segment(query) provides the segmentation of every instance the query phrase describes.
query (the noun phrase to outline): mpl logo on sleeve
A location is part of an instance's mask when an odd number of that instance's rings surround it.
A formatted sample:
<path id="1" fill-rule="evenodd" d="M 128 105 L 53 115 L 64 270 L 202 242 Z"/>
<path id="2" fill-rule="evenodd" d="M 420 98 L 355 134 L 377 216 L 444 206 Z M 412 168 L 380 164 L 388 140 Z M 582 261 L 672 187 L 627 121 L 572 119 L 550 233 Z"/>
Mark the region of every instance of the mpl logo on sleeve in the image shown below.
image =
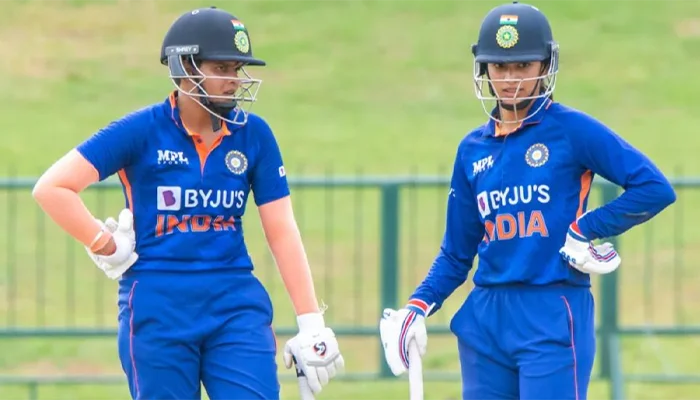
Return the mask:
<path id="1" fill-rule="evenodd" d="M 188 158 L 183 154 L 185 153 L 180 151 L 164 150 L 157 150 L 158 156 L 157 160 L 158 164 L 183 165 L 188 165 L 189 163 Z"/>
<path id="2" fill-rule="evenodd" d="M 494 161 L 493 156 L 489 155 L 489 156 L 479 160 L 475 162 L 473 162 L 473 175 L 475 176 L 489 169 L 494 166 Z"/>

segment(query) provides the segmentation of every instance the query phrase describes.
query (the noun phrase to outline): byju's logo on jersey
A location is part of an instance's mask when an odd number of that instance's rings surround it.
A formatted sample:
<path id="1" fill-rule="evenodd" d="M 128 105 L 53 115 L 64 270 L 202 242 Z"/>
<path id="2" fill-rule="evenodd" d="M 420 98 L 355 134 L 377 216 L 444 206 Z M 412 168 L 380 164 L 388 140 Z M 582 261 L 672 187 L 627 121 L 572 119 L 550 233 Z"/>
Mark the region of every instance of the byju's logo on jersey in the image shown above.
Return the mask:
<path id="1" fill-rule="evenodd" d="M 521 185 L 519 186 L 507 187 L 503 190 L 483 191 L 477 195 L 477 200 L 479 211 L 482 217 L 485 218 L 500 207 L 504 207 L 508 205 L 514 206 L 522 204 L 528 204 L 534 201 L 539 204 L 547 204 L 550 200 L 550 189 L 548 185 Z"/>
<path id="2" fill-rule="evenodd" d="M 473 175 L 475 176 L 480 173 L 485 171 L 493 166 L 494 163 L 493 156 L 489 155 L 489 156 L 475 162 L 473 162 Z"/>
<path id="3" fill-rule="evenodd" d="M 488 193 L 484 191 L 478 194 L 477 197 L 478 208 L 481 215 L 484 218 L 490 214 L 491 213 L 491 209 L 489 203 L 488 197 Z"/>
<path id="4" fill-rule="evenodd" d="M 217 208 L 222 207 L 225 209 L 243 209 L 246 199 L 246 191 L 241 190 L 187 189 L 183 189 L 177 186 L 157 186 L 157 209 L 163 211 L 178 211 L 182 209 L 205 208 Z"/>
<path id="5" fill-rule="evenodd" d="M 502 241 L 520 238 L 527 238 L 535 236 L 544 237 L 550 236 L 543 210 L 539 206 L 549 203 L 551 199 L 549 185 L 533 185 L 510 186 L 502 190 L 486 191 L 482 192 L 477 195 L 478 208 L 484 221 L 485 232 L 484 241 L 489 242 L 496 240 Z M 528 210 L 517 206 L 533 203 Z M 515 206 L 502 210 L 498 209 L 507 206 Z M 487 218 L 490 214 L 495 213 L 495 217 Z"/>
<path id="6" fill-rule="evenodd" d="M 158 161 L 157 159 L 158 164 L 183 165 L 189 165 L 188 158 L 184 156 L 184 152 L 179 152 L 168 150 L 158 150 Z"/>
<path id="7" fill-rule="evenodd" d="M 229 210 L 241 210 L 245 205 L 248 191 L 240 190 L 206 189 L 189 189 L 176 186 L 157 186 L 157 208 L 160 212 L 156 216 L 156 237 L 178 233 L 198 233 L 214 231 L 220 232 L 236 230 L 237 216 Z"/>
<path id="8" fill-rule="evenodd" d="M 157 189 L 157 209 L 164 211 L 176 211 L 180 210 L 181 206 L 181 188 L 174 186 L 158 186 Z"/>

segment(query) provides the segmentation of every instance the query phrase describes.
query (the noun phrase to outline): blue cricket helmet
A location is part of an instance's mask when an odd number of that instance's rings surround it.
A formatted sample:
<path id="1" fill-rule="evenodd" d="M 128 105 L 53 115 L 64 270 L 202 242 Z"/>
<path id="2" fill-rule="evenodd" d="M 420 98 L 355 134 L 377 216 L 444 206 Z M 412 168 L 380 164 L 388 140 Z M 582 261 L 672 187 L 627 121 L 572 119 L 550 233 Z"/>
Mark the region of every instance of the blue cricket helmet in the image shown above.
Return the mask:
<path id="1" fill-rule="evenodd" d="M 172 68 L 177 66 L 177 57 L 184 55 L 191 55 L 198 60 L 225 61 L 238 61 L 247 65 L 266 66 L 265 62 L 254 57 L 248 31 L 242 22 L 233 15 L 223 10 L 212 7 L 198 9 L 185 13 L 175 20 L 164 37 L 160 59 L 164 65 L 168 65 Z"/>
<path id="2" fill-rule="evenodd" d="M 550 24 L 546 16 L 534 6 L 513 1 L 513 3 L 502 5 L 491 10 L 483 20 L 479 31 L 478 42 L 471 46 L 474 59 L 474 81 L 477 98 L 481 101 L 486 113 L 491 117 L 491 112 L 486 108 L 484 101 L 499 101 L 498 96 L 494 92 L 492 84 L 493 80 L 488 75 L 487 64 L 492 63 L 504 64 L 508 63 L 543 62 L 543 69 L 541 75 L 532 79 L 541 80 L 539 90 L 526 97 L 520 97 L 521 101 L 515 106 L 520 109 L 526 107 L 533 100 L 544 97 L 551 97 L 555 88 L 558 67 L 559 47 L 553 36 Z M 488 90 L 486 95 L 485 86 Z"/>
<path id="3" fill-rule="evenodd" d="M 247 28 L 237 17 L 221 9 L 212 7 L 196 9 L 185 13 L 175 20 L 165 35 L 160 51 L 160 62 L 168 67 L 170 78 L 180 92 L 195 98 L 212 116 L 214 126 L 218 125 L 218 120 L 222 120 L 238 125 L 246 124 L 249 109 L 256 100 L 258 89 L 263 80 L 251 78 L 244 66 L 266 66 L 264 61 L 254 57 Z M 199 67 L 203 61 L 223 61 L 240 62 L 242 66 L 240 70 L 244 76 L 238 77 L 205 75 Z M 234 95 L 213 95 L 207 92 L 202 85 L 205 80 L 214 80 L 217 79 L 236 80 L 240 87 Z M 192 91 L 183 91 L 180 86 L 181 80 L 189 80 L 195 85 Z M 235 109 L 235 115 L 229 115 Z"/>

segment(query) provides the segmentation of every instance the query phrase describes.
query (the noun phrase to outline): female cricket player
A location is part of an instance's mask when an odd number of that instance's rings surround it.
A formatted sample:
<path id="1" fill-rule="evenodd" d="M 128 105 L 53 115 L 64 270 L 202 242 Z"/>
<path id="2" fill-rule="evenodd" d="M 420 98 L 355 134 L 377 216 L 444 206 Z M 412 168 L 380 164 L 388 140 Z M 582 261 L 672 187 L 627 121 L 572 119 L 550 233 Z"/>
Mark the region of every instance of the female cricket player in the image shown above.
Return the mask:
<path id="1" fill-rule="evenodd" d="M 408 344 L 414 340 L 423 356 L 428 342 L 424 319 L 438 310 L 448 296 L 465 281 L 477 254 L 479 263 L 473 279 L 475 286 L 451 321 L 450 328 L 457 338 L 464 399 L 585 399 L 595 355 L 594 302 L 590 289 L 590 275 L 614 272 L 622 260 L 609 243 L 593 247 L 592 240 L 616 236 L 652 218 L 675 201 L 675 192 L 665 177 L 648 158 L 600 122 L 585 113 L 555 102 L 552 97 L 558 71 L 559 51 L 546 16 L 533 6 L 516 3 L 499 6 L 487 13 L 472 51 L 475 57 L 474 80 L 478 99 L 497 102 L 492 111 L 483 106 L 490 120 L 467 135 L 458 146 L 448 198 L 446 229 L 439 253 L 427 275 L 401 310 L 386 309 L 379 325 L 387 363 L 397 376 L 408 369 Z M 587 202 L 594 173 L 626 189 L 622 196 L 587 213 Z"/>
<path id="2" fill-rule="evenodd" d="M 84 245 L 95 263 L 112 279 L 119 279 L 118 349 L 133 399 L 200 399 L 200 381 L 211 399 L 279 399 L 272 303 L 265 289 L 252 272 L 253 264 L 244 242 L 242 218 L 251 190 L 260 215 L 265 235 L 297 314 L 299 333 L 285 344 L 284 361 L 289 369 L 294 359 L 306 376 L 311 390 L 317 394 L 344 365 L 334 333 L 326 325 L 316 300 L 311 273 L 292 209 L 290 193 L 280 151 L 271 129 L 262 118 L 249 112 L 261 81 L 249 76 L 244 66 L 265 66 L 265 62 L 254 57 L 247 29 L 239 19 L 220 9 L 208 8 L 189 11 L 174 22 L 164 38 L 160 57 L 177 89 L 164 102 L 137 110 L 108 125 L 52 165 L 38 181 L 32 194 L 46 213 L 61 227 Z M 96 221 L 78 195 L 91 184 L 118 173 L 127 204 L 116 220 Z"/>

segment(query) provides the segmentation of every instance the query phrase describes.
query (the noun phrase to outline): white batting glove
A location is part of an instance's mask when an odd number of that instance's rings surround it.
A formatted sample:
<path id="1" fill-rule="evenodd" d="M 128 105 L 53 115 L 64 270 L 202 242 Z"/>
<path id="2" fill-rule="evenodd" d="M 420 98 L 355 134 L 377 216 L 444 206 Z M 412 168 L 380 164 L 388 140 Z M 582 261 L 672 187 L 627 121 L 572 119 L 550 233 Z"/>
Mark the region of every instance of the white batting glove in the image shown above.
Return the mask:
<path id="1" fill-rule="evenodd" d="M 138 259 L 138 255 L 135 251 L 135 234 L 133 226 L 133 213 L 128 209 L 123 209 L 118 216 L 119 222 L 110 217 L 103 223 L 98 220 L 105 230 L 109 231 L 112 235 L 116 246 L 116 250 L 113 254 L 106 256 L 94 254 L 86 245 L 86 251 L 95 264 L 111 279 L 115 280 L 120 278 Z"/>
<path id="2" fill-rule="evenodd" d="M 426 303 L 417 299 L 411 299 L 405 308 L 397 310 L 389 309 L 385 309 L 380 323 L 380 334 L 386 362 L 395 376 L 399 376 L 408 370 L 409 364 L 409 358 L 408 354 L 410 341 L 415 341 L 421 357 L 425 356 L 427 349 L 427 331 L 425 323 L 425 319 L 430 309 Z"/>
<path id="3" fill-rule="evenodd" d="M 586 274 L 606 274 L 615 271 L 619 266 L 621 262 L 621 258 L 614 248 L 612 244 L 608 242 L 596 246 L 581 233 L 576 223 L 572 223 L 568 230 L 565 243 L 558 253 L 574 268 Z"/>
<path id="4" fill-rule="evenodd" d="M 322 388 L 344 368 L 344 360 L 340 352 L 338 343 L 334 333 L 330 328 L 326 327 L 322 313 L 310 313 L 297 316 L 299 330 L 298 334 L 286 342 L 283 356 L 285 365 L 287 369 L 291 368 L 295 362 L 305 375 L 307 379 L 309 387 L 314 394 L 321 392 Z"/>

